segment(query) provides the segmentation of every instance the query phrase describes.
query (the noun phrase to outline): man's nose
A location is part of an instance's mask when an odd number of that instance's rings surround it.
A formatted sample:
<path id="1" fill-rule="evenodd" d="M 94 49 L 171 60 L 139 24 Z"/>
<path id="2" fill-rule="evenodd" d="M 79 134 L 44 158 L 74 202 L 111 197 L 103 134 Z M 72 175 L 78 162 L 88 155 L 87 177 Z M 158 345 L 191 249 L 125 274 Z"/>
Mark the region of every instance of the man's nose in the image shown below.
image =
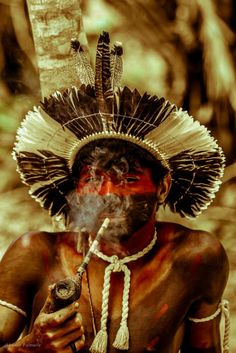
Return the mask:
<path id="1" fill-rule="evenodd" d="M 117 188 L 113 181 L 109 178 L 108 178 L 104 180 L 101 186 L 100 192 L 99 193 L 100 195 L 104 195 L 112 193 L 117 193 Z"/>

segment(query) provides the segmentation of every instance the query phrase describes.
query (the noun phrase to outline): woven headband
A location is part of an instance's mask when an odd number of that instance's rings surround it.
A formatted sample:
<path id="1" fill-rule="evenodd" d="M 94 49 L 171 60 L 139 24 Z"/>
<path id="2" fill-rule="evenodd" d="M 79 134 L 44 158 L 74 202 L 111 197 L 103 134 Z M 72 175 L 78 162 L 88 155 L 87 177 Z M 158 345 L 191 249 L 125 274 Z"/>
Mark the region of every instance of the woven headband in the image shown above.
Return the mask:
<path id="1" fill-rule="evenodd" d="M 172 186 L 166 201 L 172 211 L 177 212 L 182 216 L 195 217 L 210 204 L 220 186 L 224 168 L 225 159 L 222 150 L 206 128 L 186 112 L 163 98 L 152 96 L 146 93 L 142 95 L 136 90 L 131 90 L 127 87 L 121 87 L 120 83 L 122 72 L 122 48 L 120 43 L 116 43 L 114 49 L 110 50 L 108 33 L 104 32 L 99 36 L 96 58 L 95 75 L 89 61 L 88 56 L 77 41 L 72 42 L 77 62 L 76 66 L 82 85 L 78 88 L 73 86 L 62 92 L 56 92 L 42 102 L 40 106 L 29 112 L 18 130 L 13 155 L 17 162 L 17 166 L 23 182 L 30 186 L 30 194 L 53 216 L 67 216 L 70 208 L 67 198 L 68 193 L 75 189 L 72 172 L 72 168 L 75 158 L 79 158 L 81 148 L 93 141 L 97 141 L 110 138 L 128 141 L 148 151 L 166 168 L 171 172 Z"/>

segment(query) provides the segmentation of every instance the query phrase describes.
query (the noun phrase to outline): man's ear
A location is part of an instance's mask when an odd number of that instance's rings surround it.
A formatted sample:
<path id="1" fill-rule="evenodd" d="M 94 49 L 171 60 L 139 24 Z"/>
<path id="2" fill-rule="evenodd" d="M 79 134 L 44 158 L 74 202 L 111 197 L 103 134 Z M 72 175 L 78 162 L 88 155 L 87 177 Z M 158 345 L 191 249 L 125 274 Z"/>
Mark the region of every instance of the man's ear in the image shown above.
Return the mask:
<path id="1" fill-rule="evenodd" d="M 172 182 L 170 173 L 169 175 L 168 173 L 164 178 L 159 184 L 157 190 L 157 198 L 158 204 L 163 204 L 168 194 L 171 187 Z"/>

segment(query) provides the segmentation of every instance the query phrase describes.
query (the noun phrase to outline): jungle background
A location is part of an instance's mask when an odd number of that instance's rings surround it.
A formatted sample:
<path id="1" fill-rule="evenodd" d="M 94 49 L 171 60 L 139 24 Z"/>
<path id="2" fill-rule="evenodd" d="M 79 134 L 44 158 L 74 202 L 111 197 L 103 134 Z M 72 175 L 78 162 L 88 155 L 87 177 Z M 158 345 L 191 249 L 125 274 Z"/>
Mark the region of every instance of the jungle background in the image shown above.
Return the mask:
<path id="1" fill-rule="evenodd" d="M 236 301 L 234 300 L 236 292 L 236 249 L 235 230 L 236 220 L 236 152 L 235 145 L 236 123 L 236 81 L 235 76 L 236 38 L 236 0 L 230 0 L 116 0 L 81 0 L 78 4 L 81 19 L 80 30 L 84 35 L 93 59 L 98 35 L 104 30 L 109 31 L 113 43 L 117 40 L 123 42 L 124 52 L 124 78 L 122 83 L 139 90 L 163 96 L 187 110 L 210 129 L 221 145 L 226 155 L 226 167 L 221 188 L 211 206 L 195 220 L 187 220 L 173 215 L 167 210 L 162 210 L 160 219 L 168 219 L 191 227 L 204 229 L 216 234 L 222 242 L 227 252 L 230 263 L 230 274 L 224 297 L 230 301 L 231 315 L 231 352 L 236 352 Z M 0 185 L 0 256 L 2 256 L 9 244 L 24 232 L 35 229 L 52 230 L 52 223 L 48 215 L 28 194 L 28 188 L 21 183 L 11 152 L 14 144 L 16 131 L 26 112 L 41 99 L 42 81 L 40 88 L 39 72 L 27 4 L 24 0 L 0 0 Z M 66 1 L 55 0 L 53 6 L 62 9 Z M 33 0 L 38 4 L 43 6 L 48 2 L 44 0 Z M 75 69 L 74 78 L 79 82 Z"/>

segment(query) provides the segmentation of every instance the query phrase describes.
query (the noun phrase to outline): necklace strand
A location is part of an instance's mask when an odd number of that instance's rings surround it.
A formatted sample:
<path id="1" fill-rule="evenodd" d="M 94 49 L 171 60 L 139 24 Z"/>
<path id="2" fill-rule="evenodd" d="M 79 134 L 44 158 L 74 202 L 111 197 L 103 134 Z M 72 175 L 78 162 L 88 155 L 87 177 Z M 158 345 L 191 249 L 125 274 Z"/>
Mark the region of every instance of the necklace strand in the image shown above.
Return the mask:
<path id="1" fill-rule="evenodd" d="M 131 272 L 126 264 L 130 262 L 135 261 L 140 258 L 147 254 L 154 246 L 156 242 L 157 238 L 156 230 L 155 230 L 153 238 L 151 242 L 142 250 L 135 254 L 120 259 L 117 255 L 109 256 L 105 255 L 100 251 L 96 249 L 92 252 L 97 256 L 105 261 L 110 263 L 105 269 L 104 278 L 104 282 L 102 294 L 102 302 L 100 330 L 95 337 L 90 349 L 91 353 L 106 353 L 107 349 L 108 336 L 107 329 L 108 309 L 109 299 L 110 281 L 110 277 L 112 272 L 124 272 L 124 285 L 122 303 L 122 315 L 119 329 L 118 329 L 116 337 L 113 343 L 113 347 L 117 349 L 129 349 L 129 332 L 127 323 L 129 310 L 129 296 L 130 284 Z"/>

